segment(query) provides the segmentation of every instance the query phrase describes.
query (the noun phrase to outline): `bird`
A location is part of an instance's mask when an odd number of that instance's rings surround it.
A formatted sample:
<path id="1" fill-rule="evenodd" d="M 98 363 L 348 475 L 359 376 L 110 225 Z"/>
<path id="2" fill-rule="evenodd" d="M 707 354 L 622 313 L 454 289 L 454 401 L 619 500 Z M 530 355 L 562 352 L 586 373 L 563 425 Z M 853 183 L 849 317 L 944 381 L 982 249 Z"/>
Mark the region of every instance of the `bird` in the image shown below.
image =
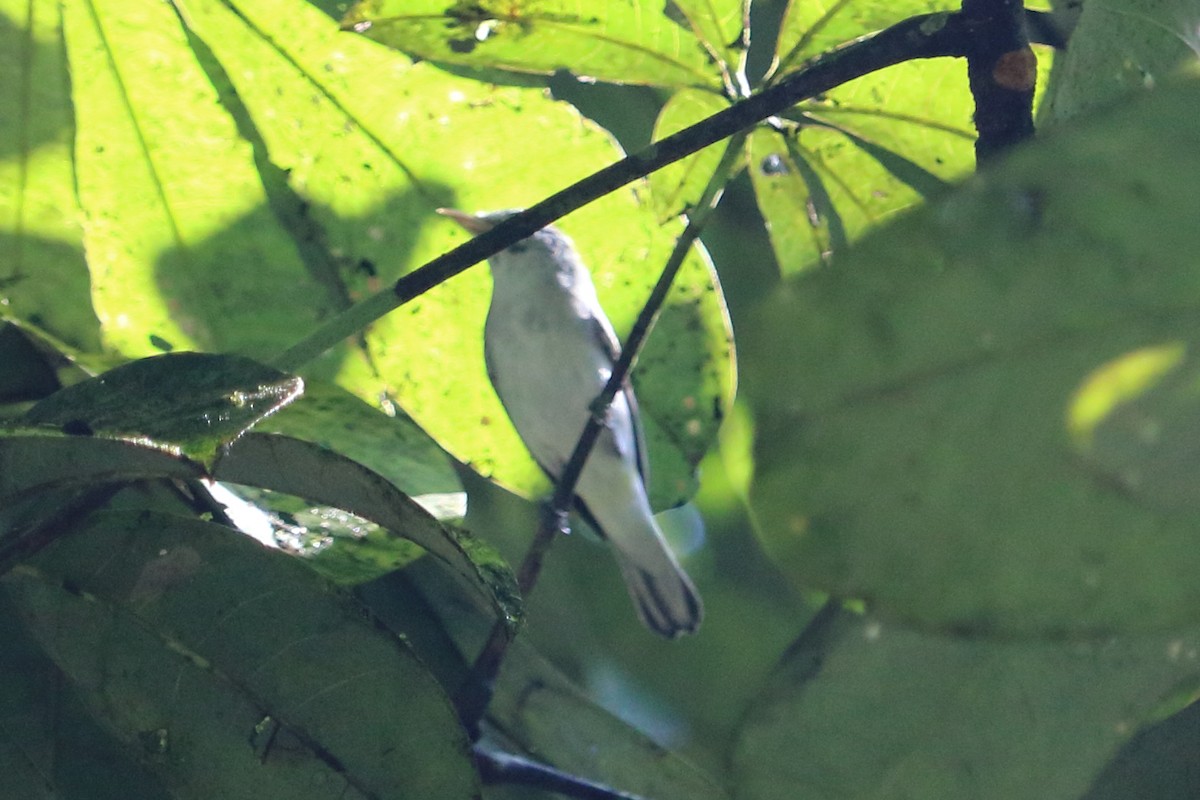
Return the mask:
<path id="1" fill-rule="evenodd" d="M 592 279 L 570 237 L 549 225 L 488 259 L 494 286 L 483 332 L 485 359 L 490 382 L 527 449 L 551 481 L 557 482 L 592 412 L 591 405 L 607 383 L 619 353 L 619 343 L 612 326 L 598 300 Z M 647 492 L 648 464 L 636 399 L 628 380 L 611 404 L 604 426 L 576 484 L 574 506 L 600 537 L 609 544 L 639 618 L 648 629 L 667 638 L 697 632 L 703 617 L 703 603 L 694 585 L 670 549 L 653 515 Z M 473 214 L 451 209 L 438 210 L 472 234 L 481 234 L 517 212 L 512 210 Z"/>

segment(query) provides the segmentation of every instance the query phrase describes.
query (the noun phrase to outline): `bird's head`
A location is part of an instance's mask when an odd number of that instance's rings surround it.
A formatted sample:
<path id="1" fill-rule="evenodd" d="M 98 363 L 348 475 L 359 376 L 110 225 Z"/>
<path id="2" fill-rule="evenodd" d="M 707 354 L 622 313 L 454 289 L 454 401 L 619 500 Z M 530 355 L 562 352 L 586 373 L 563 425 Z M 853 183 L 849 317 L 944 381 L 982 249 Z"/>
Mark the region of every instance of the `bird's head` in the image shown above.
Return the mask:
<path id="1" fill-rule="evenodd" d="M 547 226 L 488 259 L 493 272 L 517 269 L 524 271 L 544 267 L 549 271 L 558 272 L 566 268 L 573 268 L 579 261 L 570 238 L 553 226 Z M 453 220 L 470 233 L 477 235 L 487 232 L 505 220 L 517 214 L 519 210 L 514 209 L 472 214 L 449 208 L 440 208 L 436 212 Z"/>

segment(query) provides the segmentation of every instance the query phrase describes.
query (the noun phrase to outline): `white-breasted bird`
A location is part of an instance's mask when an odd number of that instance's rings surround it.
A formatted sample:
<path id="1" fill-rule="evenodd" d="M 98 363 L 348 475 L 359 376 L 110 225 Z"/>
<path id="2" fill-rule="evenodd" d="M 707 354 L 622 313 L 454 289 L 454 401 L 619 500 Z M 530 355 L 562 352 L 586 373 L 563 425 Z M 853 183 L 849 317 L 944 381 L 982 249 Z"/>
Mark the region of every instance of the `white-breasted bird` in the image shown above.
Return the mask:
<path id="1" fill-rule="evenodd" d="M 598 300 L 593 283 L 570 238 L 549 226 L 488 259 L 494 286 L 485 327 L 485 355 L 489 377 L 517 432 L 540 467 L 555 481 L 565 466 L 591 413 L 590 407 L 610 377 L 620 344 Z M 576 507 L 611 546 L 638 614 L 648 629 L 670 638 L 697 630 L 704 612 L 696 589 L 671 552 L 653 516 L 646 491 L 647 464 L 637 405 L 628 383 L 611 405 L 606 423 L 586 463 L 576 487 Z M 516 212 L 505 211 L 475 215 L 448 209 L 438 210 L 474 234 L 485 232 Z"/>

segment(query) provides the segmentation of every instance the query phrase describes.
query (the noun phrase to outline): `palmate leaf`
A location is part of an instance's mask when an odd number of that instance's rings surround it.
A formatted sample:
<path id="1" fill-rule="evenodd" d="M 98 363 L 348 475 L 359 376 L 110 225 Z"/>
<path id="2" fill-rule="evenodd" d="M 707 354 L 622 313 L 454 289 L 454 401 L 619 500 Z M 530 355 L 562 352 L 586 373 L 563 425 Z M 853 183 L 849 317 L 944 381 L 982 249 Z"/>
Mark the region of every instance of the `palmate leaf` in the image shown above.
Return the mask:
<path id="1" fill-rule="evenodd" d="M 781 271 L 787 275 L 839 254 L 850 240 L 937 192 L 943 182 L 967 172 L 973 164 L 973 134 L 970 127 L 971 102 L 963 63 L 945 58 L 939 61 L 909 62 L 869 75 L 796 107 L 781 126 L 756 130 L 750 144 L 750 173 Z"/>
<path id="2" fill-rule="evenodd" d="M 752 501 L 768 545 L 793 576 L 823 589 L 867 598 L 879 614 L 957 629 L 1012 632 L 1133 631 L 1197 622 L 1196 501 L 1181 489 L 1192 484 L 1190 448 L 1197 410 L 1193 353 L 1200 339 L 1193 308 L 1200 300 L 1193 254 L 1199 249 L 1190 200 L 1200 176 L 1200 144 L 1190 111 L 1200 99 L 1195 80 L 1161 89 L 1041 140 L 895 228 L 864 242 L 847 263 L 786 281 L 742 330 L 746 345 L 743 376 L 757 430 Z M 1161 355 L 1151 371 L 1128 369 L 1141 352 Z"/>
<path id="3" fill-rule="evenodd" d="M 666 220 L 689 211 L 693 205 L 701 199 L 703 192 L 719 163 L 727 143 L 720 142 L 653 173 L 650 177 L 652 199 L 661 219 Z M 655 141 L 664 138 L 727 108 L 730 103 L 719 94 L 697 90 L 680 90 L 670 96 L 656 119 L 653 133 Z M 742 168 L 743 164 L 736 164 L 729 175 L 730 179 Z"/>
<path id="4" fill-rule="evenodd" d="M 542 0 L 520 3 L 491 0 L 447 4 L 438 0 L 361 0 L 347 14 L 342 26 L 414 55 L 442 63 L 534 73 L 549 73 L 562 69 L 593 80 L 675 87 L 721 87 L 721 75 L 713 60 L 712 44 L 695 36 L 698 28 L 703 36 L 722 34 L 728 27 L 730 0 L 721 0 L 726 12 L 714 20 L 706 19 L 708 9 L 696 9 L 696 2 L 682 5 L 693 14 L 688 18 L 676 3 L 589 3 L 576 0 Z M 723 36 L 715 45 L 723 52 Z"/>
<path id="5" fill-rule="evenodd" d="M 483 210 L 527 205 L 620 155 L 605 133 L 538 91 L 490 87 L 444 73 L 346 32 L 307 3 L 290 0 L 239 3 L 182 0 L 169 6 L 107 4 L 93 15 L 81 5 L 68 6 L 64 38 L 73 84 L 77 133 L 73 155 L 83 213 L 89 217 L 86 247 L 93 293 L 105 343 L 129 358 L 173 349 L 221 349 L 253 354 L 277 353 L 332 310 L 376 290 L 459 241 L 450 222 L 429 224 L 438 205 Z M 541 474 L 523 452 L 483 374 L 480 340 L 488 289 L 480 268 L 374 326 L 358 344 L 343 347 L 314 368 L 373 404 L 390 395 L 455 455 L 522 492 L 543 488 Z M 642 403 L 650 434 L 657 505 L 670 505 L 693 491 L 695 463 L 707 448 L 732 389 L 730 336 L 719 289 L 703 255 L 691 256 L 660 324 L 666 333 L 652 338 L 637 380 L 647 386 Z M 624 193 L 581 212 L 580 244 L 597 275 L 601 296 L 619 329 L 628 327 L 653 278 L 643 265 L 666 260 L 675 226 L 659 227 L 643 201 Z M 41 183 L 42 172 L 29 172 L 29 183 Z"/>
<path id="6" fill-rule="evenodd" d="M 64 33 L 75 124 L 74 173 L 86 225 L 84 242 L 91 278 L 92 298 L 106 344 L 132 357 L 173 349 L 229 350 L 262 357 L 293 341 L 297 327 L 308 327 L 333 306 L 319 282 L 309 276 L 289 236 L 270 211 L 250 143 L 239 136 L 233 117 L 218 104 L 218 98 L 172 8 L 166 4 L 118 3 L 64 5 Z"/>
<path id="7" fill-rule="evenodd" d="M 74 120 L 68 100 L 69 83 L 64 80 L 60 5 L 3 0 L 0 4 L 0 298 L 6 314 L 22 317 L 36 316 L 42 327 L 75 345 L 93 348 L 98 344 L 97 323 L 89 295 L 88 274 L 80 243 L 81 229 L 70 158 Z"/>

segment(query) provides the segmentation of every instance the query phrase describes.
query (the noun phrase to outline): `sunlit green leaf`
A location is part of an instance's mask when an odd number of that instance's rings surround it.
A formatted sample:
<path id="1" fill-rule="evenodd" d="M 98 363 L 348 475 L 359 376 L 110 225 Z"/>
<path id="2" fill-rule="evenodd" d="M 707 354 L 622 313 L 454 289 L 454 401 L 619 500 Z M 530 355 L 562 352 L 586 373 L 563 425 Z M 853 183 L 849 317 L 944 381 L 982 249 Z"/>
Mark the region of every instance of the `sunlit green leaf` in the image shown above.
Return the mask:
<path id="1" fill-rule="evenodd" d="M 711 55 L 731 71 L 736 69 L 740 55 L 743 32 L 744 15 L 749 6 L 748 0 L 669 0 L 664 6 L 664 12 L 667 16 L 688 27 Z"/>
<path id="2" fill-rule="evenodd" d="M 237 18 L 208 0 L 189 0 L 187 19 L 212 48 L 267 143 L 272 161 L 289 172 L 290 186 L 311 205 L 311 215 L 332 238 L 350 297 L 394 278 L 462 241 L 451 222 L 426 223 L 440 204 L 478 211 L 525 206 L 619 156 L 608 135 L 538 90 L 489 87 L 409 61 L 350 34 L 338 34 L 332 21 L 312 9 L 283 12 L 284 3 L 247 3 Z M 377 322 L 365 336 L 375 373 L 355 361 L 342 366 L 338 382 L 369 402 L 388 395 L 455 456 L 524 493 L 542 491 L 545 478 L 524 452 L 485 376 L 482 354 L 482 324 L 490 291 L 481 266 Z M 688 262 L 635 375 L 649 432 L 655 503 L 669 506 L 692 493 L 695 465 L 710 443 L 732 388 L 729 335 L 722 301 L 707 261 L 697 252 Z M 619 330 L 627 330 L 655 277 L 646 264 L 664 263 L 679 223 L 658 227 L 651 210 L 626 193 L 590 205 L 565 226 L 577 234 L 587 262 L 596 270 L 599 294 Z M 312 112 L 298 113 L 295 98 L 312 97 Z M 368 163 L 370 177 L 347 174 Z M 444 98 L 434 114 L 429 98 Z M 364 278 L 363 263 L 378 277 Z"/>
<path id="3" fill-rule="evenodd" d="M 319 283 L 310 278 L 293 244 L 268 207 L 250 143 L 239 137 L 233 117 L 223 109 L 173 8 L 163 3 L 66 3 L 64 24 L 75 114 L 75 180 L 86 223 L 84 240 L 92 283 L 92 297 L 106 344 L 132 357 L 175 349 L 221 349 L 263 356 L 282 348 L 332 306 Z"/>
<path id="4" fill-rule="evenodd" d="M 581 4 L 573 0 L 544 0 L 520 5 L 496 0 L 448 4 L 442 0 L 362 0 L 346 15 L 343 25 L 388 45 L 423 58 L 446 63 L 538 73 L 566 69 L 581 77 L 606 81 L 678 87 L 720 86 L 720 75 L 702 41 L 696 39 L 692 29 L 673 18 L 680 13 L 676 4 L 607 3 Z M 706 35 L 728 25 L 728 13 L 701 26 Z"/>
<path id="5" fill-rule="evenodd" d="M 1115 480 L 1131 463 L 1154 477 L 1155 492 L 1187 484 L 1187 441 L 1168 452 L 1134 447 L 1114 416 L 1097 430 L 1106 449 L 1080 458 L 1078 397 L 1106 364 L 1143 348 L 1183 343 L 1189 354 L 1200 336 L 1193 308 L 1200 300 L 1193 253 L 1199 250 L 1190 197 L 1200 177 L 1200 136 L 1191 116 L 1200 94 L 1195 82 L 1161 89 L 1138 102 L 1030 146 L 951 196 L 859 248 L 845 263 L 787 281 L 743 328 L 744 377 L 756 428 L 756 471 L 751 495 L 766 543 L 788 572 L 805 584 L 866 599 L 882 614 L 983 631 L 1138 630 L 1198 620 L 1196 509 L 1183 497 L 1174 509 Z M 1191 366 L 1128 408 L 1149 412 L 1169 430 L 1192 431 Z"/>
<path id="6" fill-rule="evenodd" d="M 688 211 L 700 198 L 719 162 L 727 143 L 721 142 L 704 149 L 693 155 L 657 171 L 650 176 L 653 204 L 663 220 Z M 697 90 L 683 90 L 672 94 L 655 121 L 653 136 L 657 141 L 728 107 L 728 103 L 720 95 Z M 734 175 L 740 169 L 739 165 L 733 171 Z"/>
<path id="7" fill-rule="evenodd" d="M 958 10 L 960 4 L 951 0 L 901 0 L 894 2 L 882 0 L 789 0 L 777 39 L 775 72 L 785 74 L 798 68 L 808 59 L 848 42 L 890 26 L 910 16 L 940 11 Z"/>
<path id="8" fill-rule="evenodd" d="M 76 346 L 95 348 L 98 343 L 97 322 L 91 306 L 87 269 L 82 256 L 80 219 L 71 161 L 74 120 L 69 101 L 70 81 L 66 70 L 60 4 L 0 0 L 0 304 L 7 314 L 27 318 Z"/>
<path id="9" fill-rule="evenodd" d="M 491 291 L 484 267 L 479 267 L 424 295 L 373 326 L 366 339 L 383 381 L 342 383 L 366 397 L 386 391 L 452 454 L 509 486 L 527 493 L 545 489 L 544 476 L 524 451 L 487 380 L 483 360 L 482 328 Z M 473 212 L 526 206 L 619 155 L 607 136 L 566 107 L 527 90 L 490 90 L 482 96 L 479 88 L 421 65 L 406 75 L 412 90 L 440 95 L 462 90 L 464 101 L 445 109 L 446 127 L 435 129 L 412 128 L 408 139 L 415 152 L 441 153 L 418 166 L 434 176 L 447 168 L 448 151 L 474 176 L 454 205 Z M 732 388 L 731 343 L 723 301 L 707 258 L 697 249 L 689 256 L 634 374 L 649 439 L 654 500 L 659 505 L 671 505 L 694 491 L 694 466 L 711 442 Z M 562 227 L 572 235 L 594 277 L 601 300 L 620 334 L 627 331 L 672 247 L 680 223 L 659 226 L 652 209 L 631 194 L 619 193 L 591 205 L 564 221 Z M 448 221 L 439 228 L 430 256 L 461 241 L 464 234 Z M 546 157 L 546 141 L 554 141 L 554 158 Z"/>
<path id="10" fill-rule="evenodd" d="M 973 162 L 973 135 L 970 129 L 971 101 L 962 64 L 947 59 L 940 61 L 911 62 L 869 75 L 819 98 L 801 104 L 775 129 L 759 128 L 751 138 L 751 175 L 761 211 L 767 221 L 777 259 L 785 275 L 840 254 L 843 244 L 938 191 L 942 182 L 968 170 Z"/>

